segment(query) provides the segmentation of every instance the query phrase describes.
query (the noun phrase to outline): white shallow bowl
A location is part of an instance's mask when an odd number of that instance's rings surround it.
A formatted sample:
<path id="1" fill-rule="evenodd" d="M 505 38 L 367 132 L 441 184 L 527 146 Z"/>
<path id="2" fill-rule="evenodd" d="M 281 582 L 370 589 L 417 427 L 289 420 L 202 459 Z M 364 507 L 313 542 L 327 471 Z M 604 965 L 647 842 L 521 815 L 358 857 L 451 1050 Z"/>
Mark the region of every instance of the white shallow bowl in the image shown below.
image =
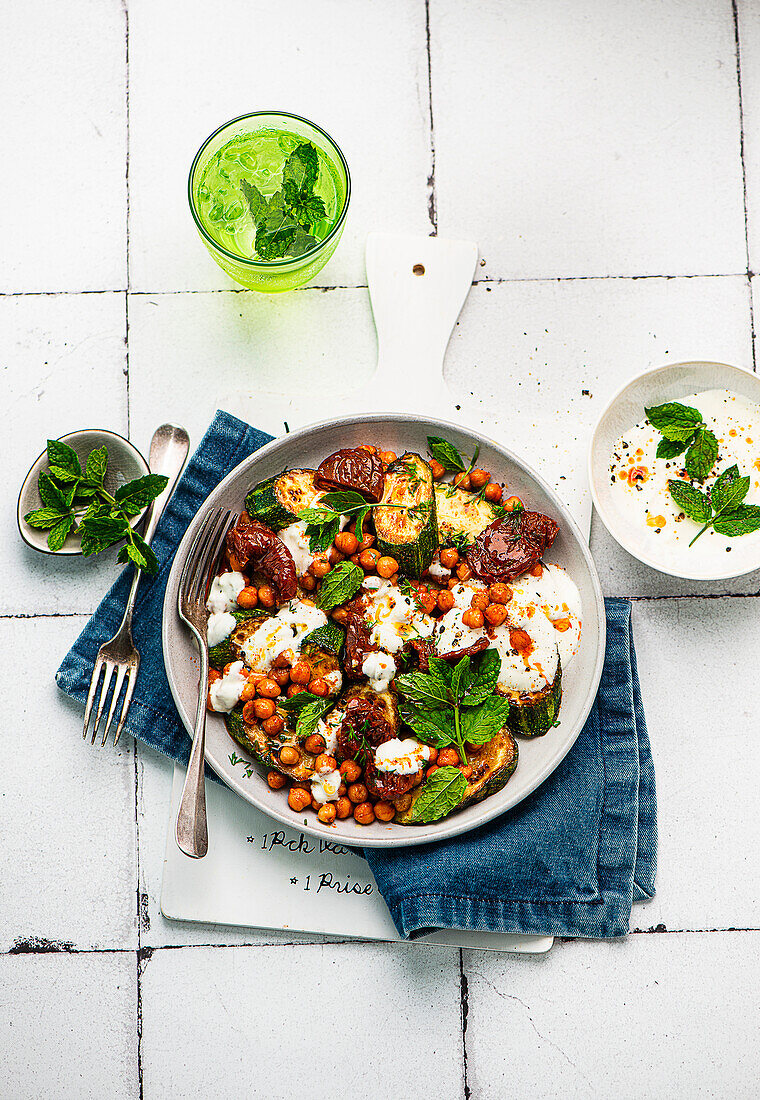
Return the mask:
<path id="1" fill-rule="evenodd" d="M 678 401 L 691 394 L 713 389 L 726 389 L 760 405 L 760 378 L 749 370 L 727 364 L 705 361 L 694 361 L 663 366 L 638 376 L 624 386 L 613 398 L 602 415 L 593 434 L 589 451 L 589 479 L 594 505 L 605 526 L 616 541 L 635 558 L 658 571 L 675 577 L 697 580 L 717 580 L 737 577 L 760 568 L 760 537 L 747 536 L 731 539 L 731 554 L 726 553 L 724 544 L 714 545 L 703 537 L 699 560 L 686 545 L 681 548 L 666 545 L 660 550 L 612 490 L 609 474 L 610 460 L 615 443 L 623 433 L 644 419 L 644 409 L 670 401 Z"/>
<path id="2" fill-rule="evenodd" d="M 601 676 L 605 647 L 605 615 L 600 583 L 587 545 L 569 513 L 551 488 L 518 458 L 485 437 L 444 422 L 406 415 L 377 414 L 324 422 L 290 434 L 267 445 L 235 468 L 217 487 L 192 522 L 178 549 L 168 581 L 163 616 L 163 647 L 166 670 L 177 709 L 188 731 L 192 730 L 198 690 L 198 661 L 196 648 L 177 613 L 177 593 L 181 569 L 196 531 L 210 508 L 242 510 L 244 497 L 251 486 L 289 467 L 313 467 L 336 449 L 370 442 L 400 454 L 407 450 L 425 453 L 429 434 L 448 438 L 466 455 L 472 454 L 476 442 L 480 444 L 478 464 L 509 485 L 509 493 L 519 495 L 530 509 L 547 513 L 559 522 L 559 534 L 546 559 L 564 566 L 579 588 L 582 608 L 582 634 L 579 652 L 564 676 L 560 724 L 542 737 L 519 741 L 519 763 L 504 790 L 440 822 L 424 826 L 407 827 L 378 822 L 370 826 L 358 826 L 352 818 L 323 826 L 312 812 L 296 815 L 288 808 L 284 792 L 271 790 L 260 767 L 247 779 L 243 767 L 230 764 L 230 753 L 246 754 L 228 735 L 221 715 L 208 714 L 205 759 L 230 788 L 265 813 L 288 826 L 334 842 L 375 847 L 403 846 L 438 840 L 471 830 L 516 805 L 550 775 L 573 745 L 591 709 Z"/>

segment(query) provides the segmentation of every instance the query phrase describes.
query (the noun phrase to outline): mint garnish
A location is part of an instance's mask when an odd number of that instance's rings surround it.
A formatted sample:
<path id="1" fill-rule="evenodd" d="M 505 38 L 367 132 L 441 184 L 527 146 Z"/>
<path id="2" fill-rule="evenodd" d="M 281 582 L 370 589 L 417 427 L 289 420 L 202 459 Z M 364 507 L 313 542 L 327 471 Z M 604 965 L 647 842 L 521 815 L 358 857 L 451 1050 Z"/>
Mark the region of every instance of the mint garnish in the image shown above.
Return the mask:
<path id="1" fill-rule="evenodd" d="M 252 184 L 245 180 L 240 180 L 240 186 L 247 203 L 256 229 L 254 250 L 261 259 L 272 260 L 303 255 L 320 242 L 313 232 L 316 223 L 327 216 L 324 200 L 313 192 L 319 173 L 319 163 L 317 149 L 312 143 L 306 142 L 296 147 L 284 162 L 282 188 L 268 198 Z"/>

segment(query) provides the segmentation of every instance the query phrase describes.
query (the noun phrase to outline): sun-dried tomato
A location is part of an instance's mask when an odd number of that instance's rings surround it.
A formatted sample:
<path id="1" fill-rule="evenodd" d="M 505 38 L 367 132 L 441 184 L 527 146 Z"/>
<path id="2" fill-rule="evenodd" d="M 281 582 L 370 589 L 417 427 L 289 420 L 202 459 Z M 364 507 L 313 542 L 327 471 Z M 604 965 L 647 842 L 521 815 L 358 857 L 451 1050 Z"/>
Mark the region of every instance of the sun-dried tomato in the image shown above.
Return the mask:
<path id="1" fill-rule="evenodd" d="M 359 595 L 344 605 L 346 634 L 344 667 L 347 675 L 350 679 L 363 679 L 363 662 L 368 654 L 379 651 L 378 647 L 372 644 L 370 640 L 370 631 L 365 619 L 365 612 L 367 600 L 366 595 Z"/>
<path id="2" fill-rule="evenodd" d="M 338 751 L 342 759 L 355 759 L 360 763 L 366 762 L 367 754 L 367 746 L 376 747 L 396 736 L 395 732 L 382 701 L 368 694 L 352 697 L 345 706 L 345 714 L 338 733 Z"/>
<path id="3" fill-rule="evenodd" d="M 253 520 L 246 523 L 239 523 L 227 534 L 227 545 L 243 569 L 250 563 L 265 577 L 275 589 L 279 602 L 288 601 L 297 595 L 297 577 L 295 564 L 291 553 L 279 537 L 269 528 L 258 521 Z"/>
<path id="4" fill-rule="evenodd" d="M 383 800 L 395 800 L 413 788 L 415 777 L 413 773 L 408 775 L 389 772 L 382 772 L 377 769 L 374 763 L 370 762 L 365 769 L 364 782 L 370 794 Z"/>
<path id="5" fill-rule="evenodd" d="M 484 636 L 468 647 L 452 650 L 446 653 L 438 654 L 443 660 L 450 660 L 456 662 L 466 655 L 473 656 L 481 652 L 488 647 L 489 643 L 488 637 Z"/>
<path id="6" fill-rule="evenodd" d="M 368 501 L 376 503 L 382 499 L 384 486 L 384 473 L 383 464 L 378 454 L 360 447 L 339 450 L 323 460 L 318 469 L 315 480 L 318 487 L 333 490 L 353 490 L 359 493 Z"/>
<path id="7" fill-rule="evenodd" d="M 488 583 L 513 580 L 538 562 L 547 548 L 551 546 L 559 530 L 557 523 L 541 513 L 524 511 L 514 511 L 492 523 L 481 532 L 467 553 L 466 560 L 475 576 Z"/>

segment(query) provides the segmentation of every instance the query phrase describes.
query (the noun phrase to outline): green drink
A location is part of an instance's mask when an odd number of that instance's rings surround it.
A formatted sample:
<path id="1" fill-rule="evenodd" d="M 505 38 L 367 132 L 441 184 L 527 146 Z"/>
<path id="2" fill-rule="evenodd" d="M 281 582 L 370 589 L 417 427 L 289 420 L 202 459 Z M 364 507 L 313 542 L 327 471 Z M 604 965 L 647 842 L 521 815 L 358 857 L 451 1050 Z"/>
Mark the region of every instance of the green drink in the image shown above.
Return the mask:
<path id="1" fill-rule="evenodd" d="M 202 240 L 220 266 L 236 281 L 251 289 L 273 292 L 291 289 L 312 279 L 334 252 L 343 229 L 350 193 L 350 176 L 341 151 L 323 130 L 298 116 L 263 112 L 242 117 L 224 125 L 207 140 L 196 155 L 189 177 L 190 207 Z"/>

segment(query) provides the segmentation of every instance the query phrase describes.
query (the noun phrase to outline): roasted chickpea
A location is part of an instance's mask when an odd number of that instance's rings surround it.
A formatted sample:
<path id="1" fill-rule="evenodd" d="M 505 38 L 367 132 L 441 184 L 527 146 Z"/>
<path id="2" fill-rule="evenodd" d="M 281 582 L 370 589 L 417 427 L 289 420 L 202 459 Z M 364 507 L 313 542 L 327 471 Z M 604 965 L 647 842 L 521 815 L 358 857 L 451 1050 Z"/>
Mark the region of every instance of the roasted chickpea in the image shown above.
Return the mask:
<path id="1" fill-rule="evenodd" d="M 366 801 L 354 806 L 354 818 L 357 823 L 361 825 L 368 825 L 374 822 L 375 818 L 375 814 L 371 803 Z"/>
<path id="2" fill-rule="evenodd" d="M 351 562 L 356 565 L 360 565 L 360 556 L 358 552 L 351 555 L 350 558 Z"/>
<path id="3" fill-rule="evenodd" d="M 352 784 L 356 782 L 362 773 L 362 768 L 355 760 L 345 760 L 340 766 L 339 771 L 348 785 Z"/>
<path id="4" fill-rule="evenodd" d="M 452 593 L 449 590 L 438 592 L 437 601 L 438 608 L 441 612 L 445 613 L 451 610 L 454 606 L 455 601 Z"/>
<path id="5" fill-rule="evenodd" d="M 288 796 L 288 805 L 296 812 L 301 812 L 307 808 L 311 802 L 311 797 L 309 792 L 299 787 L 291 787 Z"/>
<path id="6" fill-rule="evenodd" d="M 337 793 L 339 797 L 347 796 L 347 787 L 345 783 L 341 783 L 338 788 Z"/>
<path id="7" fill-rule="evenodd" d="M 429 746 L 428 764 L 432 765 L 436 763 L 438 756 L 438 749 L 433 747 Z"/>
<path id="8" fill-rule="evenodd" d="M 338 550 L 343 554 L 349 556 L 357 552 L 359 543 L 355 535 L 348 531 L 341 531 L 335 538 L 334 543 Z"/>
<path id="9" fill-rule="evenodd" d="M 508 512 L 517 509 L 524 507 L 520 498 L 516 496 L 510 496 L 504 504 L 504 507 Z"/>
<path id="10" fill-rule="evenodd" d="M 337 762 L 333 756 L 325 753 L 321 753 L 316 758 L 314 767 L 318 774 L 322 774 L 330 772 L 337 768 Z"/>
<path id="11" fill-rule="evenodd" d="M 454 478 L 453 485 L 464 490 L 471 490 L 471 479 L 469 474 L 464 473 L 463 474 L 459 474 Z"/>
<path id="12" fill-rule="evenodd" d="M 432 459 L 428 462 L 434 480 L 438 481 L 444 476 L 445 472 L 444 466 L 434 459 Z"/>
<path id="13" fill-rule="evenodd" d="M 253 724 L 257 721 L 256 706 L 255 701 L 249 701 L 245 703 L 242 712 L 242 716 L 244 723 Z"/>
<path id="14" fill-rule="evenodd" d="M 270 678 L 264 678 L 257 684 L 257 692 L 260 697 L 273 699 L 278 697 L 282 693 L 279 684 L 274 680 Z"/>
<path id="15" fill-rule="evenodd" d="M 440 561 L 442 566 L 449 569 L 453 569 L 459 562 L 459 553 L 454 547 L 441 550 L 440 555 Z"/>
<path id="16" fill-rule="evenodd" d="M 473 769 L 471 765 L 459 768 L 462 774 L 467 780 L 471 777 L 473 773 Z"/>
<path id="17" fill-rule="evenodd" d="M 287 777 L 278 772 L 270 771 L 267 775 L 267 782 L 271 789 L 278 790 L 285 786 L 287 781 Z"/>
<path id="18" fill-rule="evenodd" d="M 258 592 L 256 588 L 251 586 L 247 586 L 242 589 L 238 595 L 237 600 L 239 606 L 244 609 L 251 609 L 256 607 L 258 602 Z"/>
<path id="19" fill-rule="evenodd" d="M 313 694 L 322 697 L 326 697 L 329 693 L 329 686 L 327 682 L 324 678 L 318 677 L 310 681 L 308 685 L 308 690 Z"/>
<path id="20" fill-rule="evenodd" d="M 532 642 L 530 636 L 525 630 L 518 628 L 510 628 L 509 634 L 511 647 L 519 653 L 529 653 L 532 646 Z"/>
<path id="21" fill-rule="evenodd" d="M 222 673 L 218 670 L 214 668 L 210 668 L 208 675 L 208 681 L 209 685 L 221 679 L 222 679 Z"/>
<path id="22" fill-rule="evenodd" d="M 276 600 L 276 596 L 274 590 L 271 586 L 265 584 L 260 586 L 258 590 L 258 598 L 259 602 L 263 607 L 268 609 L 275 606 Z"/>
<path id="23" fill-rule="evenodd" d="M 281 764 L 286 767 L 294 767 L 300 760 L 301 756 L 300 751 L 294 746 L 284 745 L 279 753 L 279 759 Z"/>
<path id="24" fill-rule="evenodd" d="M 270 678 L 273 680 L 282 688 L 286 687 L 290 680 L 290 673 L 289 669 L 273 669 L 270 674 Z"/>
<path id="25" fill-rule="evenodd" d="M 422 782 L 424 778 L 424 775 L 422 771 L 420 771 L 415 774 L 413 781 L 413 786 L 419 786 Z"/>
<path id="26" fill-rule="evenodd" d="M 310 808 L 317 813 L 323 804 L 313 797 L 311 799 Z"/>
<path id="27" fill-rule="evenodd" d="M 325 824 L 331 824 L 335 821 L 337 814 L 336 806 L 332 803 L 326 803 L 321 806 L 317 812 L 317 816 L 320 821 Z"/>
<path id="28" fill-rule="evenodd" d="M 352 783 L 348 788 L 347 795 L 351 802 L 355 804 L 359 804 L 367 800 L 368 794 L 366 786 L 360 783 Z"/>
<path id="29" fill-rule="evenodd" d="M 319 734 L 312 734 L 305 740 L 304 745 L 305 750 L 311 754 L 318 755 L 324 752 L 326 745 L 324 738 Z"/>
<path id="30" fill-rule="evenodd" d="M 285 720 L 282 715 L 276 713 L 262 722 L 262 728 L 265 734 L 270 737 L 274 737 L 281 733 L 285 727 Z"/>
<path id="31" fill-rule="evenodd" d="M 326 557 L 319 557 L 314 560 L 309 567 L 309 572 L 315 577 L 319 579 L 324 578 L 330 571 L 332 567 Z"/>
<path id="32" fill-rule="evenodd" d="M 288 698 L 291 698 L 298 693 L 306 690 L 306 688 L 299 684 L 292 684 L 292 683 L 288 686 L 286 694 Z"/>
<path id="33" fill-rule="evenodd" d="M 376 563 L 376 570 L 379 576 L 385 579 L 392 577 L 399 570 L 399 564 L 396 559 L 390 556 L 381 556 Z M 371 551 L 366 553 L 373 553 Z"/>
<path id="34" fill-rule="evenodd" d="M 375 536 L 367 533 L 363 531 L 363 537 L 357 546 L 360 553 L 372 547 L 375 542 Z"/>
<path id="35" fill-rule="evenodd" d="M 399 578 L 398 572 L 392 575 L 389 579 L 389 583 L 394 586 L 397 586 Z"/>
<path id="36" fill-rule="evenodd" d="M 438 769 L 438 766 L 434 765 L 430 765 L 432 766 L 428 767 L 425 773 L 426 777 L 428 778 L 432 777 Z"/>
<path id="37" fill-rule="evenodd" d="M 539 578 L 543 575 L 543 567 L 539 561 L 529 570 L 530 574 L 534 577 Z"/>
<path id="38" fill-rule="evenodd" d="M 488 592 L 490 599 L 492 603 L 506 604 L 509 603 L 513 596 L 512 589 L 507 585 L 498 581 L 490 586 Z"/>
<path id="39" fill-rule="evenodd" d="M 496 483 L 491 483 L 486 486 L 484 493 L 484 496 L 486 500 L 492 503 L 500 503 L 503 495 L 503 490 L 501 486 Z"/>
<path id="40" fill-rule="evenodd" d="M 448 747 L 440 750 L 438 756 L 437 763 L 439 767 L 456 766 L 460 764 L 460 758 L 456 749 Z"/>
<path id="41" fill-rule="evenodd" d="M 502 625 L 506 620 L 508 614 L 505 605 L 498 603 L 491 603 L 485 609 L 483 613 L 485 619 L 488 624 L 494 627 Z"/>
<path id="42" fill-rule="evenodd" d="M 472 596 L 470 605 L 472 609 L 476 609 L 482 611 L 489 605 L 490 600 L 487 592 L 481 591 L 477 591 Z"/>
<path id="43" fill-rule="evenodd" d="M 272 699 L 260 697 L 254 701 L 253 710 L 256 718 L 261 721 L 271 718 L 275 713 L 275 704 Z"/>
<path id="44" fill-rule="evenodd" d="M 371 549 L 366 549 L 359 554 L 359 565 L 366 571 L 371 571 L 375 569 L 381 557 L 378 551 Z"/>
<path id="45" fill-rule="evenodd" d="M 336 607 L 331 613 L 331 617 L 333 620 L 341 625 L 345 625 L 348 620 L 348 612 L 342 607 Z"/>
<path id="46" fill-rule="evenodd" d="M 352 815 L 353 805 L 347 797 L 340 797 L 336 804 L 336 815 L 338 819 L 345 819 Z"/>
<path id="47" fill-rule="evenodd" d="M 490 482 L 491 478 L 490 472 L 477 468 L 470 471 L 470 480 L 472 489 L 476 490 L 480 490 Z"/>
<path id="48" fill-rule="evenodd" d="M 289 669 L 291 662 L 287 653 L 283 652 L 274 659 L 272 667 L 276 669 Z"/>
<path id="49" fill-rule="evenodd" d="M 402 813 L 408 810 L 412 802 L 412 794 L 408 792 L 395 799 L 395 805 L 397 812 Z"/>
<path id="50" fill-rule="evenodd" d="M 334 547 L 328 551 L 328 561 L 332 567 L 345 559 L 345 555 L 336 548 Z"/>
<path id="51" fill-rule="evenodd" d="M 559 618 L 553 621 L 554 628 L 559 632 L 563 633 L 570 629 L 572 624 L 570 619 L 565 617 L 566 618 Z"/>
<path id="52" fill-rule="evenodd" d="M 483 627 L 484 623 L 484 617 L 483 612 L 478 609 L 469 609 L 462 614 L 462 621 L 464 625 L 473 630 L 475 630 Z"/>
<path id="53" fill-rule="evenodd" d="M 299 578 L 299 583 L 302 589 L 307 592 L 312 592 L 315 590 L 317 582 L 315 577 L 308 572 Z"/>
<path id="54" fill-rule="evenodd" d="M 390 802 L 380 801 L 374 805 L 374 812 L 377 819 L 384 822 L 391 822 L 395 816 L 396 808 Z"/>
<path id="55" fill-rule="evenodd" d="M 385 465 L 389 465 L 396 460 L 397 456 L 394 451 L 380 451 L 379 456 L 378 456 Z"/>
<path id="56" fill-rule="evenodd" d="M 458 565 L 457 570 L 457 575 L 460 581 L 466 581 L 472 578 L 472 571 L 468 564 L 463 562 Z"/>

